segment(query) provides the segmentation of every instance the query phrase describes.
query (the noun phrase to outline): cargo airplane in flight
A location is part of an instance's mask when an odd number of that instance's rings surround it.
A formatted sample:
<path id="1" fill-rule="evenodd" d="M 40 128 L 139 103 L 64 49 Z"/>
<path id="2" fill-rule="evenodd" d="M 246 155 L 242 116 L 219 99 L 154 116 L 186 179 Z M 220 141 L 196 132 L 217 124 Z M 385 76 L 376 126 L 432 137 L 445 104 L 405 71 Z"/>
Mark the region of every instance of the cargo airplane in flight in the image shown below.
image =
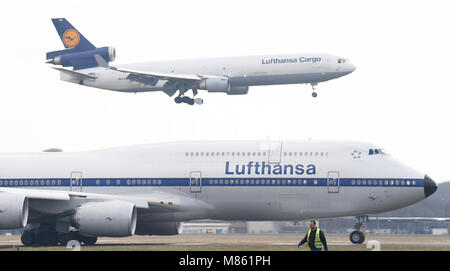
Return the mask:
<path id="1" fill-rule="evenodd" d="M 78 240 L 87 245 L 95 244 L 97 237 L 124 237 L 134 235 L 174 235 L 179 233 L 181 221 L 208 219 L 240 221 L 279 221 L 329 218 L 355 216 L 358 220 L 349 239 L 354 243 L 363 243 L 364 235 L 360 229 L 368 216 L 404 207 L 425 199 L 436 191 L 437 186 L 431 178 L 395 160 L 378 147 L 368 143 L 348 141 L 196 141 L 152 144 L 84 152 L 63 152 L 56 149 L 40 153 L 0 153 L 0 229 L 13 229 L 24 228 L 22 242 L 29 246 L 66 244 L 70 240 Z"/>
<path id="2" fill-rule="evenodd" d="M 132 93 L 154 91 L 161 91 L 172 97 L 178 92 L 175 103 L 200 104 L 204 103 L 201 98 L 195 98 L 199 90 L 205 90 L 209 92 L 224 93 L 228 95 L 243 95 L 248 93 L 250 86 L 293 84 L 310 84 L 313 89 L 313 97 L 318 96 L 314 89 L 318 83 L 341 77 L 352 73 L 356 67 L 347 59 L 327 54 L 296 54 L 214 58 L 169 61 L 147 62 L 124 65 L 114 67 L 109 65 L 116 57 L 115 49 L 111 47 L 97 48 L 90 42 L 64 18 L 51 19 L 66 49 L 58 51 L 48 52 L 46 55 L 47 63 L 62 66 L 53 68 L 59 71 L 61 80 L 73 83 L 103 89 Z M 192 90 L 193 98 L 186 96 L 187 90 Z M 62 67 L 72 67 L 74 69 L 68 69 Z"/>

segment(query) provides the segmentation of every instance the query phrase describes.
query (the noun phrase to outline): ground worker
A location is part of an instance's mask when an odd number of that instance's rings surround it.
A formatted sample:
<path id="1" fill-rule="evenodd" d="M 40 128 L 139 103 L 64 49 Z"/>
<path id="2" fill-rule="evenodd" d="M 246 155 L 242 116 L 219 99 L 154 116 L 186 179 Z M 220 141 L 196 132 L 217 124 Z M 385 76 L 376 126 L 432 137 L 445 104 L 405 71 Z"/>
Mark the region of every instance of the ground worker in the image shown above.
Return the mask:
<path id="1" fill-rule="evenodd" d="M 324 232 L 319 229 L 316 225 L 316 221 L 312 220 L 310 222 L 310 228 L 305 236 L 298 245 L 299 248 L 303 244 L 307 243 L 311 250 L 312 251 L 321 251 L 323 247 L 325 251 L 329 251 L 328 250 L 327 244 Z"/>

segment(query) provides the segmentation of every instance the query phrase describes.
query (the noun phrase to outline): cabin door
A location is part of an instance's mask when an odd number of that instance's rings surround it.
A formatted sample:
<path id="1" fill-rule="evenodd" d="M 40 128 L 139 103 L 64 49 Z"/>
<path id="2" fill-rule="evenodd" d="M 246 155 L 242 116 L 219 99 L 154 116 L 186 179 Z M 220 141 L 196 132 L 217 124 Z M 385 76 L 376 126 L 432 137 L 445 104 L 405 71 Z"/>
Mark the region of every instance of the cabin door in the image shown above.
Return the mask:
<path id="1" fill-rule="evenodd" d="M 83 184 L 82 176 L 82 172 L 71 172 L 70 183 L 70 190 L 72 191 L 81 192 L 82 190 L 82 182 Z"/>
<path id="2" fill-rule="evenodd" d="M 200 193 L 201 191 L 202 180 L 201 173 L 200 171 L 193 171 L 191 172 L 190 173 L 190 192 L 193 193 Z"/>
<path id="3" fill-rule="evenodd" d="M 282 142 L 271 142 L 270 145 L 269 155 L 268 162 L 271 164 L 277 164 L 281 163 L 282 147 Z"/>
<path id="4" fill-rule="evenodd" d="M 339 193 L 340 183 L 340 175 L 338 171 L 330 171 L 329 173 L 328 171 L 327 185 L 328 193 Z"/>

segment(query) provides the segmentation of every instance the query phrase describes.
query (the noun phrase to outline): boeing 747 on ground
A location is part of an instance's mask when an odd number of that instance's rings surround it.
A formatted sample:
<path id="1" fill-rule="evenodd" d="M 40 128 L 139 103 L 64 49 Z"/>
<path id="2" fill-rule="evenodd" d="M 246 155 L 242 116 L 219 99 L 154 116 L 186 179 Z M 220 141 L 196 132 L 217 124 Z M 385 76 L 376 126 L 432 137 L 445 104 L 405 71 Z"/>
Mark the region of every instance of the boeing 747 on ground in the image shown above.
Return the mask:
<path id="1" fill-rule="evenodd" d="M 172 97 L 178 92 L 175 103 L 200 104 L 204 103 L 201 98 L 195 98 L 199 90 L 205 90 L 209 92 L 222 93 L 229 95 L 243 95 L 248 93 L 250 86 L 293 84 L 310 84 L 313 89 L 313 97 L 317 96 L 314 88 L 318 83 L 341 77 L 352 73 L 356 68 L 348 59 L 327 54 L 308 54 L 302 53 L 296 54 L 194 59 L 170 61 L 146 62 L 113 67 L 108 64 L 115 60 L 116 54 L 115 49 L 111 47 L 98 48 L 91 43 L 64 18 L 51 19 L 66 49 L 58 51 L 48 52 L 46 56 L 47 63 L 62 66 L 53 68 L 59 71 L 61 80 L 73 83 L 103 89 L 132 93 L 154 91 L 161 91 Z M 185 96 L 188 90 L 192 90 L 193 97 Z M 69 67 L 74 69 L 67 69 L 63 67 Z"/>
<path id="2" fill-rule="evenodd" d="M 358 219 L 350 238 L 353 243 L 363 243 L 364 235 L 360 230 L 368 216 L 404 207 L 425 199 L 436 191 L 437 186 L 431 178 L 395 160 L 380 148 L 368 143 L 348 141 L 287 141 L 279 142 L 257 141 L 195 141 L 152 144 L 84 152 L 65 152 L 55 149 L 40 153 L 0 153 L 0 229 L 25 228 L 21 241 L 28 246 L 65 244 L 70 240 L 78 240 L 85 244 L 94 244 L 98 237 L 124 237 L 134 235 L 174 235 L 179 233 L 180 222 L 206 219 L 240 221 L 277 221 L 314 219 L 354 216 Z"/>

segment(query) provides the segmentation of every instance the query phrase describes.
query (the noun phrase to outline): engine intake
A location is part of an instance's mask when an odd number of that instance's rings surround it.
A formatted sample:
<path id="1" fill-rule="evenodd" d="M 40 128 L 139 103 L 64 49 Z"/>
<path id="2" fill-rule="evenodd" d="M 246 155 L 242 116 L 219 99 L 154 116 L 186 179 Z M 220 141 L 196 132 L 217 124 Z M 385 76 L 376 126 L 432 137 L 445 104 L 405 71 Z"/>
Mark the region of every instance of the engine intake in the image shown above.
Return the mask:
<path id="1" fill-rule="evenodd" d="M 73 223 L 75 227 L 77 227 L 82 235 L 101 237 L 124 237 L 133 235 L 135 233 L 137 218 L 137 213 L 135 205 L 133 203 L 121 201 L 110 201 L 106 202 L 87 203 L 77 208 L 76 213 L 73 218 Z"/>
<path id="2" fill-rule="evenodd" d="M 29 209 L 28 199 L 22 195 L 18 195 L 5 192 L 0 193 L 0 229 L 15 229 L 24 228 L 27 224 L 28 219 Z"/>

